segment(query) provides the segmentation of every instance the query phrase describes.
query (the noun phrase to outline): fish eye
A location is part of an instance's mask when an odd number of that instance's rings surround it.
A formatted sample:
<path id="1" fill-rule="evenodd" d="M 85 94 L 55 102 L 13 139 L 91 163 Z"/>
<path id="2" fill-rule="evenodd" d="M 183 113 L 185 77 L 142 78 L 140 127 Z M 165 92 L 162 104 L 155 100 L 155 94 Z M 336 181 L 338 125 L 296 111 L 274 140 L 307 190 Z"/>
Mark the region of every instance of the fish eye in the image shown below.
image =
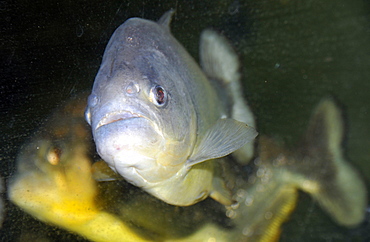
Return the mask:
<path id="1" fill-rule="evenodd" d="M 163 106 L 166 104 L 167 100 L 167 93 L 164 88 L 159 85 L 157 85 L 151 89 L 150 94 L 150 101 L 154 103 L 155 105 L 159 106 Z"/>
<path id="2" fill-rule="evenodd" d="M 59 164 L 62 153 L 62 152 L 61 148 L 56 146 L 51 146 L 53 147 L 50 147 L 46 155 L 46 160 L 52 165 L 57 165 Z"/>

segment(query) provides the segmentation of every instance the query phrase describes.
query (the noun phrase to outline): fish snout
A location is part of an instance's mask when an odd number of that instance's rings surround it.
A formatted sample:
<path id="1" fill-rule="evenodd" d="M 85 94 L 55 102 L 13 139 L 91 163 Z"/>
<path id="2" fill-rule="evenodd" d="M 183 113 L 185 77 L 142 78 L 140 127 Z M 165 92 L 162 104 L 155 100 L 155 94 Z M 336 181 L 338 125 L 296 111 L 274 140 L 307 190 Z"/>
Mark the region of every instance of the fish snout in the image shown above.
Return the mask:
<path id="1" fill-rule="evenodd" d="M 84 113 L 85 119 L 90 126 L 91 126 L 91 115 L 90 108 L 87 106 Z"/>

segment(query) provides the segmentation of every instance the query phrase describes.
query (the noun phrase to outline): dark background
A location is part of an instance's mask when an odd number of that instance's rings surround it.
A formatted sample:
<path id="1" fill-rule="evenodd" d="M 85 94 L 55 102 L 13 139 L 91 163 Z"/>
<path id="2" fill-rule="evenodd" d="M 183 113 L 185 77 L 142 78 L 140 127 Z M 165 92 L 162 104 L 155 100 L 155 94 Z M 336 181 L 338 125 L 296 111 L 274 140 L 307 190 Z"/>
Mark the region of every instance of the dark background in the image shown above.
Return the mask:
<path id="1" fill-rule="evenodd" d="M 239 54 L 242 61 L 243 81 L 247 99 L 257 118 L 259 133 L 277 136 L 291 146 L 305 129 L 311 111 L 321 98 L 330 95 L 335 97 L 342 106 L 347 122 L 347 136 L 344 146 L 348 158 L 363 174 L 368 185 L 370 179 L 370 2 L 365 0 L 279 0 L 223 0 L 195 1 L 187 0 L 95 1 L 69 0 L 41 1 L 6 1 L 0 1 L 0 169 L 5 181 L 14 171 L 14 159 L 19 148 L 43 122 L 56 106 L 77 92 L 91 88 L 106 44 L 114 30 L 128 18 L 136 16 L 155 20 L 172 7 L 177 10 L 172 26 L 173 33 L 197 60 L 199 34 L 201 30 L 210 27 L 217 29 L 229 38 Z M 309 196 L 301 194 L 297 210 L 283 228 L 282 241 L 370 241 L 369 220 L 357 229 L 350 230 L 337 226 L 317 206 Z M 61 230 L 46 226 L 24 214 L 7 201 L 7 216 L 0 234 L 0 241 L 14 241 L 22 235 L 21 241 L 41 233 L 39 241 L 43 238 L 58 241 L 82 240 Z"/>

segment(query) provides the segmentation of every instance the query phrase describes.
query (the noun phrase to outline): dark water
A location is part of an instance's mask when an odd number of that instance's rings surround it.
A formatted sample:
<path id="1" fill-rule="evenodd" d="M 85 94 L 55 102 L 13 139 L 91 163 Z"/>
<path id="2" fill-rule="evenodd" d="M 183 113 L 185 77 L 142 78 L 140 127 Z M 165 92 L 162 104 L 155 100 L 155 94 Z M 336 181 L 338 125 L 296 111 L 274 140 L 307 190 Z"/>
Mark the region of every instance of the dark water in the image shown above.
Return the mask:
<path id="1" fill-rule="evenodd" d="M 19 148 L 59 103 L 73 94 L 91 87 L 106 44 L 115 28 L 130 17 L 137 16 L 149 19 L 157 19 L 170 8 L 178 9 L 171 27 L 174 34 L 193 56 L 197 56 L 199 34 L 202 29 L 209 27 L 219 30 L 231 40 L 240 55 L 242 62 L 246 95 L 256 116 L 260 133 L 278 136 L 288 144 L 293 144 L 304 129 L 312 109 L 322 97 L 330 95 L 335 97 L 344 108 L 348 131 L 344 145 L 348 159 L 362 171 L 368 185 L 370 177 L 370 2 L 363 0 L 317 0 L 295 1 L 291 0 L 201 1 L 108 1 L 39 1 L 6 1 L 0 1 L 0 91 L 1 97 L 0 112 L 0 151 L 1 175 L 7 179 L 14 170 L 14 159 Z M 302 194 L 297 210 L 284 227 L 281 241 L 351 241 L 370 241 L 370 222 L 352 231 L 335 225 L 316 205 L 307 195 Z M 8 214 L 0 234 L 0 241 L 12 241 L 35 226 L 42 230 L 46 227 L 22 213 L 6 200 Z M 68 241 L 75 237 L 53 228 L 48 234 L 57 241 Z"/>

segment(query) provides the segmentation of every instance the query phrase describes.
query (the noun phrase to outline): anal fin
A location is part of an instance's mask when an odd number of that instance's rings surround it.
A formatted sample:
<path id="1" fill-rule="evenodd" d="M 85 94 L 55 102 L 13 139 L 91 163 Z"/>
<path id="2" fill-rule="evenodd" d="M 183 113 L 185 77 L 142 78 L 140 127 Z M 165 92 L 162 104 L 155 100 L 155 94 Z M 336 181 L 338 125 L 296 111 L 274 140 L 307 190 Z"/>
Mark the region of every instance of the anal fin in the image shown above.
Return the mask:
<path id="1" fill-rule="evenodd" d="M 231 205 L 235 202 L 232 198 L 232 194 L 231 189 L 232 191 L 234 181 L 233 180 L 235 174 L 231 174 L 231 172 L 229 168 L 228 170 L 227 163 L 227 158 L 222 158 L 213 161 L 211 161 L 215 163 L 214 166 L 214 171 L 213 175 L 212 186 L 213 190 L 210 193 L 210 197 L 224 205 L 228 205 L 227 206 Z"/>
<path id="2" fill-rule="evenodd" d="M 213 183 L 213 189 L 211 193 L 210 192 L 210 197 L 222 204 L 224 205 L 228 205 L 228 206 L 233 204 L 231 193 L 225 186 L 223 181 L 219 178 L 214 178 Z"/>

